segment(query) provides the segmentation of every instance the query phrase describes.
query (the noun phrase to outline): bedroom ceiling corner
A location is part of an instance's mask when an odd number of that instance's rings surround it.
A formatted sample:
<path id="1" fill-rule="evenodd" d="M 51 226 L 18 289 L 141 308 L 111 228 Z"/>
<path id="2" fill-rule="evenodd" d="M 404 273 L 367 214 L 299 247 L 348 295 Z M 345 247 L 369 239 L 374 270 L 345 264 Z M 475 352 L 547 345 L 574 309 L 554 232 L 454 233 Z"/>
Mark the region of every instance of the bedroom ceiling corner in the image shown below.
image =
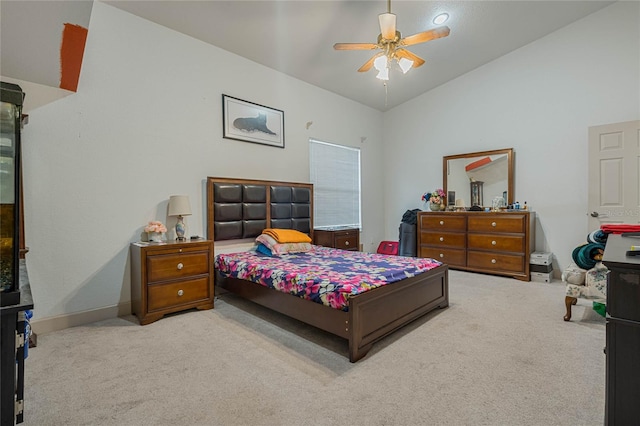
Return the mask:
<path id="1" fill-rule="evenodd" d="M 74 93 L 77 88 L 93 2 L 92 0 L 70 1 L 49 0 L 31 1 L 11 1 L 1 0 L 0 5 L 0 74 L 3 81 L 19 84 L 26 93 L 24 111 L 28 112 L 38 107 Z"/>

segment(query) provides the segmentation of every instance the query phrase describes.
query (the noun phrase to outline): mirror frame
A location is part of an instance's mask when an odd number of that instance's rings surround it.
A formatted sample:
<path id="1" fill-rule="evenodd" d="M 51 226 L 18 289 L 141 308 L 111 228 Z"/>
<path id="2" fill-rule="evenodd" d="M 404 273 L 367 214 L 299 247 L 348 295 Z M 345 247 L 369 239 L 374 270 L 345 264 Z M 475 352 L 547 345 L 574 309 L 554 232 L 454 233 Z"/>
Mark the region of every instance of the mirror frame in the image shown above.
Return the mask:
<path id="1" fill-rule="evenodd" d="M 449 159 L 450 160 L 479 157 L 492 156 L 506 154 L 507 156 L 508 167 L 507 180 L 507 204 L 510 205 L 514 203 L 515 198 L 514 187 L 514 155 L 513 148 L 508 148 L 506 149 L 492 150 L 475 152 L 455 155 L 445 156 L 443 158 L 443 189 L 446 195 L 448 192 L 448 185 L 447 178 L 449 173 L 448 166 Z"/>

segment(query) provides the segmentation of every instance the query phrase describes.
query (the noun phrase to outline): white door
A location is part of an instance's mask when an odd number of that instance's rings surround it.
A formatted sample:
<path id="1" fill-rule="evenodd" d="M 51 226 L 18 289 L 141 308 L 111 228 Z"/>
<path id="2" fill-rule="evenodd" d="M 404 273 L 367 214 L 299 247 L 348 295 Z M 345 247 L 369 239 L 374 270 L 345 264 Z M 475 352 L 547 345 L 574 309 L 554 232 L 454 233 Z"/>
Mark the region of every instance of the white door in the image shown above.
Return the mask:
<path id="1" fill-rule="evenodd" d="M 632 121 L 589 127 L 589 134 L 588 197 L 589 231 L 599 229 L 601 224 L 610 223 L 626 223 L 633 224 L 640 223 L 640 121 Z"/>

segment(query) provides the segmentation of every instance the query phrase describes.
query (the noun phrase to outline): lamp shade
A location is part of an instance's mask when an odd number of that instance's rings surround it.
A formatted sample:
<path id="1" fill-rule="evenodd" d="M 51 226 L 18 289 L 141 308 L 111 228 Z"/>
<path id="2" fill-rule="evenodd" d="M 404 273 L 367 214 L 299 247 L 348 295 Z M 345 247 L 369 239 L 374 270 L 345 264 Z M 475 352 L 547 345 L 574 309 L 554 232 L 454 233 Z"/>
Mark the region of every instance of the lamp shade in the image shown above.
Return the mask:
<path id="1" fill-rule="evenodd" d="M 171 195 L 169 201 L 168 216 L 187 216 L 192 214 L 190 204 L 189 197 L 185 195 Z"/>

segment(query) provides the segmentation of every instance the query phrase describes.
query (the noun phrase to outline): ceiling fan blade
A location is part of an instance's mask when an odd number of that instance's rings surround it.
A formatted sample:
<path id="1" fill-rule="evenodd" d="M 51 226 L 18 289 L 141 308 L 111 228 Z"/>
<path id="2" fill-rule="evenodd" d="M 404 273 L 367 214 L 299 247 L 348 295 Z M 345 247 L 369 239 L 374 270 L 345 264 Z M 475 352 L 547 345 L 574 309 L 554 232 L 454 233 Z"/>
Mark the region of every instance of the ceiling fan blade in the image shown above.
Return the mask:
<path id="1" fill-rule="evenodd" d="M 425 60 L 405 49 L 400 49 L 396 50 L 395 55 L 400 58 L 405 58 L 410 60 L 413 61 L 413 66 L 411 67 L 416 68 L 424 64 Z"/>
<path id="2" fill-rule="evenodd" d="M 370 70 L 374 64 L 375 59 L 383 55 L 383 52 L 379 52 L 371 58 L 364 64 L 358 69 L 358 72 L 365 72 Z"/>
<path id="3" fill-rule="evenodd" d="M 444 37 L 449 36 L 450 30 L 447 26 L 437 27 L 437 28 L 412 35 L 406 37 L 400 40 L 399 44 L 406 46 L 408 46 Z"/>
<path id="4" fill-rule="evenodd" d="M 396 35 L 396 15 L 391 13 L 384 13 L 379 15 L 379 22 L 382 38 L 389 40 L 393 40 Z"/>
<path id="5" fill-rule="evenodd" d="M 333 46 L 335 50 L 372 50 L 378 48 L 378 44 L 368 43 L 337 43 Z"/>

